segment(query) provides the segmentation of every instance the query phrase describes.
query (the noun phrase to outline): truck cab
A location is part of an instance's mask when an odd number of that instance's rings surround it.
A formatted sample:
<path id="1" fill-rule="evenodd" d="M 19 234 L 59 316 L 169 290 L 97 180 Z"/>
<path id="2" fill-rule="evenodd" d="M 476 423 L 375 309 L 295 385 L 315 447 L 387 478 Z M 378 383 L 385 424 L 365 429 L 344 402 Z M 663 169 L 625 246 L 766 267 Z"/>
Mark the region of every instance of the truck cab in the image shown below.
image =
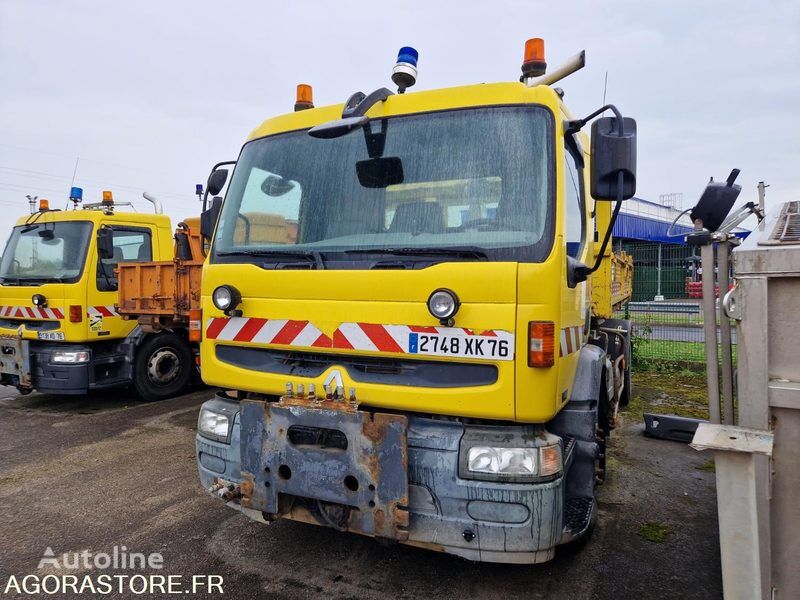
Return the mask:
<path id="1" fill-rule="evenodd" d="M 202 282 L 203 337 L 201 348 L 204 382 L 228 390 L 203 405 L 198 426 L 197 455 L 202 484 L 256 520 L 296 519 L 486 561 L 530 563 L 550 560 L 556 546 L 586 534 L 595 515 L 594 484 L 616 408 L 624 396 L 630 324 L 609 319 L 624 286 L 613 286 L 608 235 L 613 216 L 609 203 L 591 199 L 590 141 L 563 103 L 563 92 L 534 80 L 393 94 L 386 89 L 354 94 L 345 104 L 301 110 L 265 121 L 244 145 L 222 206 Z"/>
<path id="2" fill-rule="evenodd" d="M 54 210 L 43 204 L 34 214 L 19 218 L 7 241 L 0 266 L 0 383 L 17 387 L 23 394 L 32 391 L 57 394 L 84 394 L 92 390 L 128 385 L 135 380 L 139 351 L 148 340 L 140 333 L 135 321 L 124 320 L 117 310 L 118 265 L 172 257 L 173 247 L 170 220 L 166 215 L 117 211 L 110 193 L 106 192 L 106 201 L 74 210 Z M 140 380 L 139 391 L 152 400 L 175 387 L 158 384 L 158 377 L 150 376 L 150 385 Z M 175 367 L 152 355 L 148 357 L 154 376 L 161 369 L 161 380 L 166 371 L 174 371 Z"/>

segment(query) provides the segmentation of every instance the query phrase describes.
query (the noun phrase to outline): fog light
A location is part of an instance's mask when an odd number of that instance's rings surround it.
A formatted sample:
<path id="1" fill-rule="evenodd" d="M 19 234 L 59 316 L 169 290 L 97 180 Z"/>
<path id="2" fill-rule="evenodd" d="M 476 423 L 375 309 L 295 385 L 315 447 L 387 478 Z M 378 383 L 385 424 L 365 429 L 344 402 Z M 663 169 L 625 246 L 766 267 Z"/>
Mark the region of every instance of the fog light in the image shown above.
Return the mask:
<path id="1" fill-rule="evenodd" d="M 241 302 L 241 296 L 236 288 L 227 285 L 223 285 L 216 288 L 212 294 L 212 300 L 216 308 L 228 314 Z"/>
<path id="2" fill-rule="evenodd" d="M 537 475 L 537 448 L 503 448 L 483 446 L 474 446 L 469 449 L 467 459 L 467 467 L 469 471 L 478 473 L 512 475 Z"/>
<path id="3" fill-rule="evenodd" d="M 201 409 L 198 421 L 198 432 L 202 435 L 223 441 L 227 440 L 230 422 L 228 416 L 211 411 L 207 409 Z"/>
<path id="4" fill-rule="evenodd" d="M 89 362 L 90 356 L 88 351 L 61 351 L 53 354 L 52 359 L 52 363 L 69 364 L 76 364 Z"/>
<path id="5" fill-rule="evenodd" d="M 32 297 L 32 302 L 35 307 L 43 308 L 47 306 L 47 300 L 45 296 L 41 294 L 34 294 Z"/>
<path id="6" fill-rule="evenodd" d="M 444 325 L 453 325 L 450 322 L 457 312 L 460 306 L 459 299 L 453 291 L 445 288 L 441 288 L 434 291 L 429 297 L 427 304 L 430 313 Z"/>

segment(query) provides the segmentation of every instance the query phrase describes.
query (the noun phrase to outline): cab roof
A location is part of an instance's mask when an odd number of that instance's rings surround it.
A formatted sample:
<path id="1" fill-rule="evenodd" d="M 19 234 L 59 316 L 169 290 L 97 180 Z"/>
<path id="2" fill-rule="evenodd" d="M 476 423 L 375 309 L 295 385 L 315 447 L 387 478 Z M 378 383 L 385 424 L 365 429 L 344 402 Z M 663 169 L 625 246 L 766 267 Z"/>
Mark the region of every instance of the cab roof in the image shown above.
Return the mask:
<path id="1" fill-rule="evenodd" d="M 479 84 L 392 95 L 384 102 L 378 102 L 365 113 L 372 118 L 480 106 L 526 104 L 543 104 L 557 113 L 561 100 L 553 89 L 544 85 L 529 87 L 519 82 Z M 344 103 L 284 114 L 267 120 L 251 132 L 248 141 L 274 134 L 309 128 L 319 124 L 341 118 Z"/>
<path id="2" fill-rule="evenodd" d="M 24 215 L 17 220 L 15 226 L 25 225 L 27 223 L 45 223 L 71 221 L 90 221 L 96 224 L 102 220 L 106 222 L 117 220 L 144 225 L 154 225 L 167 228 L 171 226 L 169 216 L 161 214 L 116 211 L 112 214 L 105 214 L 103 210 L 83 209 L 76 210 L 49 210 L 42 213 L 38 217 L 33 215 Z"/>

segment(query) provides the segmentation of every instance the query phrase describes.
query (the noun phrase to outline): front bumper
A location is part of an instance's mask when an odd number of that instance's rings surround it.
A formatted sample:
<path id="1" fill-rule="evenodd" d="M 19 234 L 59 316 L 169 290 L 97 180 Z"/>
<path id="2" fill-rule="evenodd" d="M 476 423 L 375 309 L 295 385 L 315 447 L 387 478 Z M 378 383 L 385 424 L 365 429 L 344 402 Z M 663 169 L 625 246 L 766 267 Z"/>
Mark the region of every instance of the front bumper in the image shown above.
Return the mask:
<path id="1" fill-rule="evenodd" d="M 385 514 L 386 521 L 396 526 L 407 511 L 407 521 L 399 527 L 380 529 L 380 519 L 366 520 L 359 493 L 343 491 L 340 473 L 328 477 L 310 462 L 302 464 L 302 472 L 317 472 L 316 499 L 325 501 L 325 493 L 332 498 L 339 494 L 350 494 L 351 515 L 342 529 L 370 535 L 393 538 L 402 543 L 457 555 L 475 561 L 511 563 L 540 563 L 551 559 L 564 534 L 564 479 L 562 475 L 540 483 L 503 483 L 459 478 L 459 450 L 465 427 L 462 423 L 409 416 L 406 429 L 407 445 L 406 506 L 399 506 L 396 515 Z M 269 521 L 279 517 L 331 525 L 326 516 L 322 520 L 314 503 L 275 504 L 269 494 L 253 492 L 285 484 L 265 470 L 274 471 L 273 462 L 290 462 L 292 454 L 281 451 L 262 455 L 263 432 L 269 428 L 257 420 L 255 410 L 266 412 L 262 403 L 244 403 L 247 419 L 236 413 L 227 442 L 213 441 L 198 434 L 196 441 L 199 475 L 204 487 L 227 500 L 229 505 L 260 521 Z M 380 508 L 402 491 L 395 484 L 390 495 L 380 491 L 382 483 L 372 480 L 377 489 L 374 500 Z M 228 409 L 237 404 L 220 395 L 203 406 L 212 408 L 222 402 L 229 403 Z M 531 427 L 513 425 L 510 429 L 528 433 Z M 378 444 L 376 456 L 382 456 L 384 448 Z M 368 478 L 359 489 L 366 492 Z M 353 465 L 359 479 L 364 475 Z M 299 464 L 292 471 L 300 472 Z"/>
<path id="2" fill-rule="evenodd" d="M 4 362 L 0 369 L 0 385 L 9 385 L 24 389 L 34 389 L 42 393 L 64 395 L 83 395 L 92 390 L 121 385 L 129 382 L 130 378 L 126 357 L 115 344 L 94 345 L 27 341 L 2 338 L 0 342 L 0 351 L 13 344 L 17 365 Z M 54 363 L 53 356 L 60 352 L 89 352 L 89 361 L 81 363 Z"/>

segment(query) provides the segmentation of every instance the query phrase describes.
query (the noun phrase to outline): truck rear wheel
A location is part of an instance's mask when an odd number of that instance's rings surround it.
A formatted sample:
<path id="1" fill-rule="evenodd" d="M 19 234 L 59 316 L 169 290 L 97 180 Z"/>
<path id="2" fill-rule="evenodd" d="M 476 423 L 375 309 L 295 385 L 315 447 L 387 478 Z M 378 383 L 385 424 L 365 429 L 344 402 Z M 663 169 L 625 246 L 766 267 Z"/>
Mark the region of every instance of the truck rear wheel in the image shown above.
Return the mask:
<path id="1" fill-rule="evenodd" d="M 181 393 L 185 390 L 191 381 L 192 369 L 192 353 L 188 343 L 185 339 L 174 333 L 162 333 L 146 339 L 139 347 L 134 360 L 133 379 L 134 388 L 141 398 L 148 401 L 154 401 L 164 399 Z"/>

